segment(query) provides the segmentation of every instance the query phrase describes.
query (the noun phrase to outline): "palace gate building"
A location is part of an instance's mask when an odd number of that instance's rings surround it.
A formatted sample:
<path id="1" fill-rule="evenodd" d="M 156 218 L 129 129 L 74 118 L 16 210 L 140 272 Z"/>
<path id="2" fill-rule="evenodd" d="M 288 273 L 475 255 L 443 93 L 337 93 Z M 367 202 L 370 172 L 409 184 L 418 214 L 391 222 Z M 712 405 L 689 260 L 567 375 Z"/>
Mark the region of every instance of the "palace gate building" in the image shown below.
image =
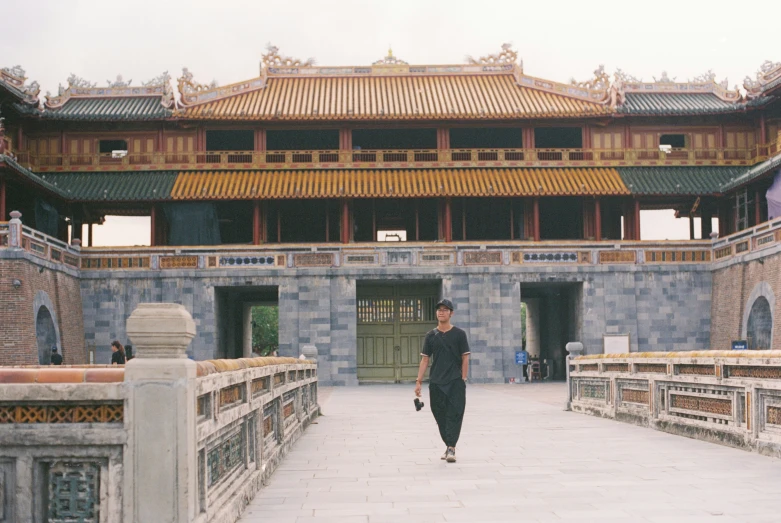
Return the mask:
<path id="1" fill-rule="evenodd" d="M 650 82 L 599 67 L 591 80 L 564 84 L 528 75 L 514 50 L 504 45 L 502 52 L 455 65 L 410 65 L 391 54 L 368 66 L 326 67 L 282 56 L 270 46 L 257 77 L 227 86 L 201 84 L 184 68 L 176 94 L 167 73 L 137 87 L 120 79 L 102 88 L 73 75 L 57 95 L 42 97 L 19 66 L 0 72 L 0 311 L 0 364 L 45 364 L 55 343 L 68 363 L 109 362 L 111 339 L 127 341 L 124 322 L 139 302 L 182 302 L 195 318 L 198 333 L 188 351 L 194 359 L 248 357 L 251 305 L 278 304 L 280 355 L 298 355 L 305 344 L 318 347 L 320 382 L 335 384 L 414 380 L 423 335 L 434 326 L 433 305 L 441 295 L 454 299 L 454 323 L 467 329 L 473 353 L 472 380 L 497 383 L 518 375 L 514 359 L 522 339 L 521 303 L 527 303 L 526 334 L 531 355 L 552 361 L 553 373 L 563 377 L 566 341 L 581 340 L 587 352 L 726 349 L 732 339 L 748 339 L 753 348 L 779 348 L 774 295 L 779 292 L 777 250 L 781 248 L 777 174 L 781 165 L 781 64 L 768 62 L 738 91 L 710 73 L 679 83 L 664 74 Z M 111 215 L 150 217 L 150 246 L 92 247 L 92 227 Z M 639 235 L 643 210 L 672 209 L 691 226 L 689 241 L 646 241 Z"/>

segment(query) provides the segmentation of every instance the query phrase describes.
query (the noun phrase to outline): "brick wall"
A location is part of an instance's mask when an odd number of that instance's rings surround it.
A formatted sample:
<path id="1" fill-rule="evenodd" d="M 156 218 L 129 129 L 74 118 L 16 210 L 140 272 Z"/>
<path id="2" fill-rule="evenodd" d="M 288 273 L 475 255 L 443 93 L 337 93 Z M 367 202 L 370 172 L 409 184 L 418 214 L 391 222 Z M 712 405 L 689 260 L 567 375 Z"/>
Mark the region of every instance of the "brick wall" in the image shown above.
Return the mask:
<path id="1" fill-rule="evenodd" d="M 739 263 L 713 272 L 713 285 L 711 349 L 730 349 L 732 340 L 745 339 L 745 333 L 741 332 L 744 314 L 753 304 L 752 291 L 762 282 L 767 283 L 772 290 L 776 300 L 781 299 L 781 253 L 776 253 L 757 260 Z M 774 333 L 771 349 L 781 350 L 781 315 L 779 311 L 780 301 L 776 301 L 776 307 L 773 311 Z M 752 303 L 748 303 L 751 298 Z"/>
<path id="2" fill-rule="evenodd" d="M 60 335 L 59 344 L 65 364 L 81 364 L 87 361 L 84 338 L 82 303 L 78 278 L 36 263 L 23 257 L 8 259 L 0 259 L 0 333 L 0 365 L 38 364 L 38 349 L 36 337 L 36 322 L 34 306 L 36 295 L 41 291 L 45 292 L 53 306 L 52 315 L 56 320 Z M 15 279 L 21 280 L 21 284 L 17 289 L 12 285 Z"/>

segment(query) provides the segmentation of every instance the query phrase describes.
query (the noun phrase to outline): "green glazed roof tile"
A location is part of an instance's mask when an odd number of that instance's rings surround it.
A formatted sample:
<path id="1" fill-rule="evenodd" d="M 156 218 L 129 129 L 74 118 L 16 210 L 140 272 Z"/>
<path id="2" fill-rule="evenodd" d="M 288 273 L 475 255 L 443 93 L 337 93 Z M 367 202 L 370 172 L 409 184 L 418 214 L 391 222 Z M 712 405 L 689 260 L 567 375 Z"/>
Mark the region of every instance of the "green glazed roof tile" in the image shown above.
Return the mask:
<path id="1" fill-rule="evenodd" d="M 41 117 L 55 119 L 91 120 L 143 120 L 165 118 L 171 115 L 171 111 L 161 105 L 161 97 L 157 96 L 151 97 L 88 98 L 76 98 L 68 100 L 60 109 L 48 109 L 40 113 Z"/>
<path id="2" fill-rule="evenodd" d="M 54 173 L 44 173 L 36 175 L 49 184 L 55 186 L 69 201 L 145 201 L 166 200 L 170 199 L 171 190 L 178 174 L 172 171 L 129 171 L 125 172 Z"/>
<path id="3" fill-rule="evenodd" d="M 691 94 L 667 93 L 627 93 L 625 102 L 620 108 L 619 112 L 627 114 L 648 115 L 681 114 L 714 113 L 728 112 L 743 109 L 745 104 L 726 102 L 712 94 L 700 93 Z"/>
<path id="4" fill-rule="evenodd" d="M 726 192 L 762 176 L 774 170 L 781 168 L 781 153 L 778 153 L 773 157 L 755 166 L 748 169 L 744 169 L 743 173 L 735 178 L 724 183 L 721 188 L 721 192 Z"/>
<path id="5" fill-rule="evenodd" d="M 738 177 L 746 171 L 747 167 L 698 167 L 617 167 L 620 176 L 632 194 L 645 195 L 699 195 L 718 194 L 723 192 L 722 186 L 731 180 Z"/>

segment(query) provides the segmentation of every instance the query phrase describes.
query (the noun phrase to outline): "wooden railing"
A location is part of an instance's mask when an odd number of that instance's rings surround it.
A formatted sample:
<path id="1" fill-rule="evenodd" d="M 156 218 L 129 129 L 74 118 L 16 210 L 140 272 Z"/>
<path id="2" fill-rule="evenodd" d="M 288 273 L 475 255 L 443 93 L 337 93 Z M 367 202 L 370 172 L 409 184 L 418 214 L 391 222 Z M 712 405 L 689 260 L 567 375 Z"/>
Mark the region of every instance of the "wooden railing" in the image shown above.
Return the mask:
<path id="1" fill-rule="evenodd" d="M 92 154 L 66 154 L 46 155 L 23 152 L 14 153 L 18 162 L 36 171 L 77 171 L 87 169 L 111 170 L 188 169 L 326 169 L 361 168 L 431 168 L 456 167 L 630 166 L 675 165 L 752 165 L 778 152 L 779 146 L 774 143 L 749 148 L 735 149 L 673 149 L 669 151 L 654 149 L 476 149 L 350 150 L 248 151 L 162 152 L 129 153 L 121 157 L 108 153 Z"/>

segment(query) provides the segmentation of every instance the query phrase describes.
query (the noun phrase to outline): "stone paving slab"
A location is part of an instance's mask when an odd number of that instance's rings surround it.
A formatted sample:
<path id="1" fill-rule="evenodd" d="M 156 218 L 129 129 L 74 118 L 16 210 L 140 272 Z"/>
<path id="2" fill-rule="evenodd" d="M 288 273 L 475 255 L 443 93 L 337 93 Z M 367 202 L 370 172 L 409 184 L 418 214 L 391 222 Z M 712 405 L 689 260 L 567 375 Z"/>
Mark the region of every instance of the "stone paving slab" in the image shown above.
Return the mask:
<path id="1" fill-rule="evenodd" d="M 781 522 L 781 460 L 609 420 L 562 411 L 567 387 L 562 384 L 468 385 L 467 409 L 454 465 L 438 459 L 444 450 L 429 408 L 426 386 L 424 392 L 425 409 L 418 413 L 413 409 L 413 385 L 380 385 L 321 389 L 319 396 L 324 415 L 307 430 L 244 513 L 241 523 L 344 523 L 519 522 L 762 523 Z"/>

